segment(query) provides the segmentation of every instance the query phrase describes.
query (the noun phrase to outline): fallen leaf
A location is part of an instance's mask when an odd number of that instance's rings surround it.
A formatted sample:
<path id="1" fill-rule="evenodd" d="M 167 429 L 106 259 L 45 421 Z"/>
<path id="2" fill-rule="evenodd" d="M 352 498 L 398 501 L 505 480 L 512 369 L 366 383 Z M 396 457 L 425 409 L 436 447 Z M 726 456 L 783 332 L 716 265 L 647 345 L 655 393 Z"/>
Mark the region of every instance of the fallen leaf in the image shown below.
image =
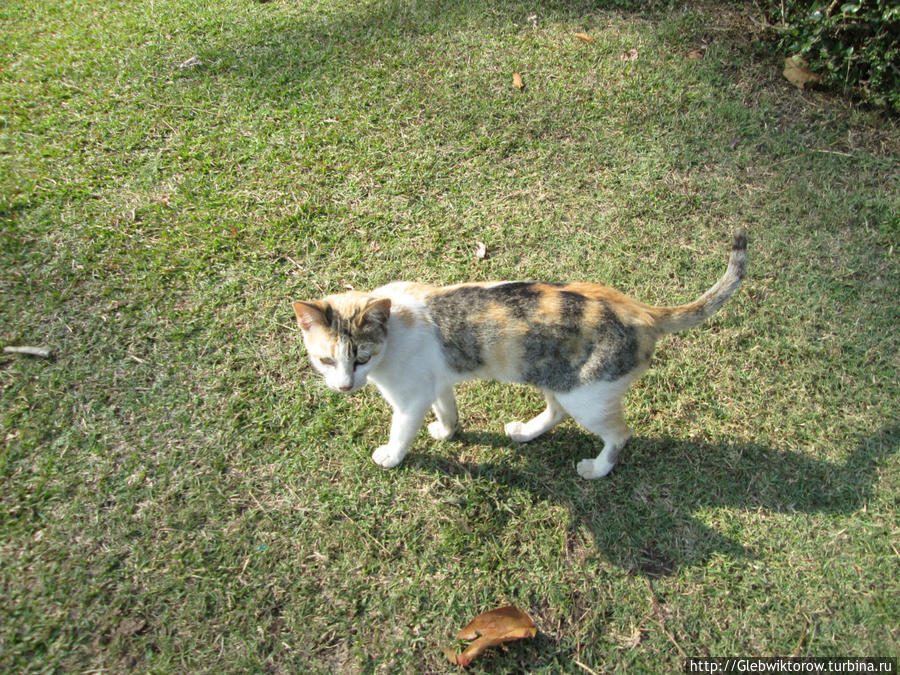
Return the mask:
<path id="1" fill-rule="evenodd" d="M 589 34 L 581 32 L 577 33 L 574 33 L 574 37 L 575 37 L 585 42 L 589 43 L 593 43 L 596 41 Z"/>
<path id="2" fill-rule="evenodd" d="M 643 637 L 642 630 L 638 627 L 632 626 L 632 632 L 630 636 L 621 635 L 613 636 L 619 644 L 618 643 L 617 650 L 628 650 L 633 649 L 640 645 Z"/>
<path id="3" fill-rule="evenodd" d="M 519 609 L 512 606 L 506 606 L 479 615 L 457 634 L 457 640 L 475 640 L 461 653 L 456 653 L 450 649 L 445 649 L 444 653 L 452 663 L 465 667 L 475 658 L 488 648 L 515 640 L 534 637 L 537 631 L 531 618 Z"/>
<path id="4" fill-rule="evenodd" d="M 702 50 L 693 49 L 688 52 L 687 58 L 694 61 L 699 61 L 704 58 L 704 54 Z"/>
<path id="5" fill-rule="evenodd" d="M 790 82 L 800 89 L 804 89 L 805 85 L 810 82 L 814 83 L 820 80 L 820 76 L 807 69 L 807 62 L 802 58 L 798 56 L 785 58 L 785 67 L 783 71 L 783 76 Z"/>
<path id="6" fill-rule="evenodd" d="M 142 619 L 125 618 L 120 622 L 116 630 L 116 635 L 127 638 L 141 631 L 146 625 L 146 621 Z"/>
<path id="7" fill-rule="evenodd" d="M 524 83 L 521 76 L 518 72 L 514 72 L 512 80 L 513 80 L 513 84 L 516 88 L 520 90 L 524 88 Z"/>
<path id="8" fill-rule="evenodd" d="M 637 60 L 639 54 L 637 48 L 632 48 L 627 52 L 623 52 L 619 55 L 621 59 L 627 61 L 632 61 Z"/>
<path id="9" fill-rule="evenodd" d="M 475 256 L 479 259 L 484 259 L 487 254 L 486 243 L 478 241 L 476 244 Z"/>

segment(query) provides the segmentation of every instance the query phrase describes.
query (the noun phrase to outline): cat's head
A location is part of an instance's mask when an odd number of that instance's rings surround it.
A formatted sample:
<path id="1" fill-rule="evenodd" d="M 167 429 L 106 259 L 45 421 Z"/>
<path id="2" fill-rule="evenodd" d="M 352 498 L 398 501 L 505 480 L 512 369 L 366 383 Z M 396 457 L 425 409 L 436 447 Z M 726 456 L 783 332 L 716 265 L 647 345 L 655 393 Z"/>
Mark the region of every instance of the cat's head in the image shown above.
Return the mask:
<path id="1" fill-rule="evenodd" d="M 348 393 L 362 388 L 367 383 L 367 374 L 376 366 L 382 355 L 387 333 L 387 322 L 390 315 L 391 301 L 386 298 L 376 298 L 357 291 L 327 297 L 319 301 L 295 302 L 293 306 L 312 365 L 321 373 L 327 386 L 333 390 Z"/>

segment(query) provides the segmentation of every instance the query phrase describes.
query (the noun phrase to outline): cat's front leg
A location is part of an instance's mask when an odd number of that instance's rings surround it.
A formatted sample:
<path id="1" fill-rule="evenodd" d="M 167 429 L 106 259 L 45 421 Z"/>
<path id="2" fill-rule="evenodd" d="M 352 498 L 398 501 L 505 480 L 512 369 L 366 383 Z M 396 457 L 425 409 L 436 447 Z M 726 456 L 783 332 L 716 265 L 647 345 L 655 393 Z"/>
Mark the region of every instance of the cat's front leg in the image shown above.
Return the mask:
<path id="1" fill-rule="evenodd" d="M 448 440 L 454 436 L 458 428 L 458 412 L 454 392 L 452 386 L 448 386 L 439 395 L 432 407 L 437 419 L 428 425 L 428 430 L 431 436 L 437 440 Z"/>
<path id="2" fill-rule="evenodd" d="M 407 453 L 424 419 L 425 414 L 429 406 L 427 404 L 401 410 L 395 408 L 391 424 L 390 438 L 388 443 L 377 448 L 372 454 L 372 458 L 375 463 L 385 468 L 393 468 L 401 462 Z"/>

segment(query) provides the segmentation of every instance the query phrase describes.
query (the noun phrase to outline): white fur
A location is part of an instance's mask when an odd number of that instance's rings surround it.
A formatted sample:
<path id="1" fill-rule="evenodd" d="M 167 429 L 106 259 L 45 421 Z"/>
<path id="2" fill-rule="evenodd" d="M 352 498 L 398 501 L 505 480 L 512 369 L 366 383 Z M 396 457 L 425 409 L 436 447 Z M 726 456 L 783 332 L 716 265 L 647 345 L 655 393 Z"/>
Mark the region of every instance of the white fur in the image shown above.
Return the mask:
<path id="1" fill-rule="evenodd" d="M 392 314 L 388 321 L 386 342 L 367 378 L 376 386 L 393 409 L 393 415 L 389 441 L 375 450 L 372 456 L 374 462 L 389 469 L 400 463 L 408 451 L 429 408 L 433 408 L 438 419 L 428 427 L 431 435 L 441 441 L 450 438 L 456 430 L 457 410 L 452 388 L 454 383 L 460 379 L 447 367 L 432 325 L 424 320 L 417 320 L 412 327 L 404 325 L 395 310 L 401 307 L 423 319 L 424 309 L 419 301 L 404 294 L 400 293 L 392 296 Z M 379 294 L 389 295 L 385 291 L 392 287 L 379 288 Z"/>
<path id="2" fill-rule="evenodd" d="M 450 439 L 457 429 L 458 415 L 453 389 L 454 384 L 468 378 L 453 371 L 447 366 L 434 327 L 427 318 L 424 306 L 416 297 L 405 292 L 408 286 L 404 284 L 393 284 L 376 290 L 375 295 L 392 297 L 392 313 L 388 322 L 387 337 L 383 350 L 374 358 L 368 376 L 394 410 L 389 440 L 373 452 L 373 461 L 386 468 L 395 467 L 404 459 L 430 407 L 438 418 L 428 426 L 429 435 L 438 440 Z M 604 440 L 603 450 L 597 457 L 579 462 L 576 469 L 583 478 L 593 479 L 605 476 L 614 467 L 618 454 L 632 434 L 622 418 L 622 398 L 630 385 L 641 373 L 641 369 L 613 382 L 596 382 L 565 393 L 545 392 L 548 408 L 527 423 L 511 422 L 504 427 L 510 438 L 517 442 L 527 442 L 548 431 L 570 415 L 583 426 Z M 418 318 L 412 326 L 405 325 L 396 311 L 403 309 Z"/>
<path id="3" fill-rule="evenodd" d="M 320 355 L 310 354 L 311 363 L 322 375 L 326 385 L 333 390 L 343 393 L 352 393 L 364 387 L 367 383 L 367 376 L 376 363 L 375 357 L 368 363 L 354 366 L 354 361 L 350 352 L 350 345 L 348 341 L 342 338 L 336 343 L 333 359 L 336 362 L 332 365 L 325 365 Z"/>
<path id="4" fill-rule="evenodd" d="M 600 454 L 595 458 L 584 459 L 577 464 L 577 471 L 584 479 L 594 479 L 604 477 L 614 468 L 620 452 L 633 433 L 625 423 L 622 414 L 622 400 L 629 386 L 645 369 L 644 368 L 611 382 L 599 381 L 568 392 L 555 394 L 562 407 L 566 409 L 579 424 L 599 436 L 604 442 L 604 446 Z"/>

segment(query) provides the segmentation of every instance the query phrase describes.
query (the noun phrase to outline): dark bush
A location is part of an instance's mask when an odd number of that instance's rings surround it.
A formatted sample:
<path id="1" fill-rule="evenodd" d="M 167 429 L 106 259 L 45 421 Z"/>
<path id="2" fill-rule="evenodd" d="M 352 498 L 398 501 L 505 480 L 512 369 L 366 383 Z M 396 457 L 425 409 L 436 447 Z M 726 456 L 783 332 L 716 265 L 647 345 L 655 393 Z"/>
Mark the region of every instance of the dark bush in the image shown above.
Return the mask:
<path id="1" fill-rule="evenodd" d="M 860 98 L 871 104 L 887 108 L 896 113 L 900 112 L 900 8 L 896 0 L 831 0 L 824 2 L 812 0 L 766 0 L 770 21 L 778 28 L 780 35 L 779 48 L 786 56 L 799 55 L 808 61 L 811 69 L 821 76 L 823 85 Z"/>

